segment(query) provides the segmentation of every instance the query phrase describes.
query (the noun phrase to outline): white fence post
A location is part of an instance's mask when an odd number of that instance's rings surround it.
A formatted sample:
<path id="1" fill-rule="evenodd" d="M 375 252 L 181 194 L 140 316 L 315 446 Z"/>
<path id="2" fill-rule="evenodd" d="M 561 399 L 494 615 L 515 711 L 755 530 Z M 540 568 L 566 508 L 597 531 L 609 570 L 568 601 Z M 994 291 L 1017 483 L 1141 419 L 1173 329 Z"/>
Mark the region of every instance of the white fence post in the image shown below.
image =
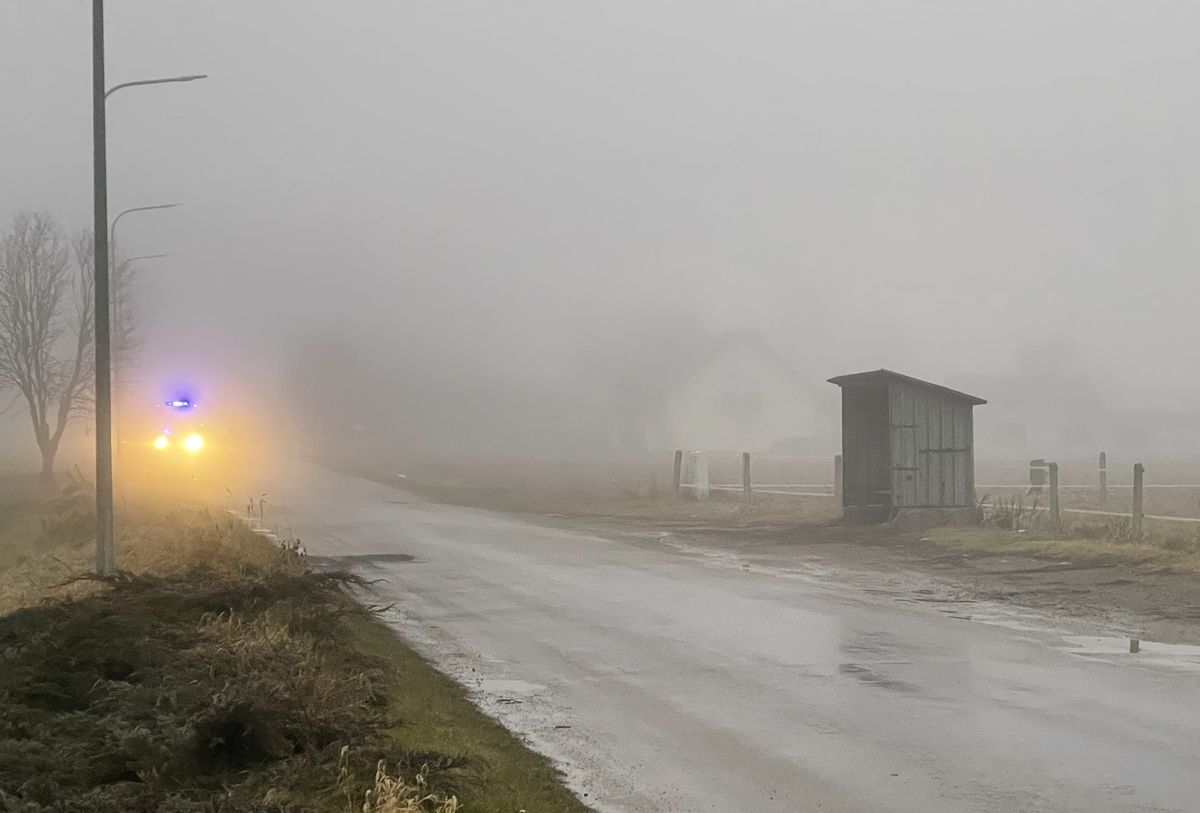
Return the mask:
<path id="1" fill-rule="evenodd" d="M 697 500 L 706 500 L 709 496 L 709 482 L 708 462 L 703 452 L 693 452 L 692 459 L 694 493 Z"/>

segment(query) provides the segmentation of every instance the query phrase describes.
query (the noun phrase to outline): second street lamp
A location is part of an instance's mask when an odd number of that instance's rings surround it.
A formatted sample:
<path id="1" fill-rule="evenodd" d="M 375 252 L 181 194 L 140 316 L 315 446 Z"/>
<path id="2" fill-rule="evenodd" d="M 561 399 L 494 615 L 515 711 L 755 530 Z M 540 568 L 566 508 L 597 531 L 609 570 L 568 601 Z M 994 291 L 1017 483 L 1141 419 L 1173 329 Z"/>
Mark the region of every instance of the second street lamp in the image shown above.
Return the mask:
<path id="1" fill-rule="evenodd" d="M 117 246 L 116 233 L 119 222 L 128 214 L 168 209 L 180 207 L 181 203 L 167 203 L 126 208 L 116 215 L 109 228 L 108 251 L 110 278 L 110 291 L 109 300 L 110 314 L 109 323 L 110 393 L 109 418 L 111 443 L 110 474 L 110 486 L 115 498 L 116 484 L 113 480 L 123 465 L 124 456 L 122 446 L 124 441 L 121 423 L 123 416 L 123 374 L 127 373 L 129 348 L 128 343 L 129 337 L 122 310 L 122 298 L 127 293 L 123 288 L 122 273 L 133 261 L 166 255 L 145 255 L 126 260 L 119 265 L 116 260 Z M 116 521 L 113 516 L 113 547 L 112 562 L 115 567 L 115 535 Z M 114 468 L 118 470 L 116 474 L 112 472 Z"/>
<path id="2" fill-rule="evenodd" d="M 105 100 L 117 91 L 130 87 L 159 84 L 189 82 L 207 78 L 207 74 L 199 75 L 186 75 L 171 77 L 132 81 L 119 84 L 114 86 L 106 91 L 104 96 Z"/>
<path id="3" fill-rule="evenodd" d="M 146 211 L 174 208 L 183 205 L 179 203 L 169 203 L 167 204 L 161 204 L 128 208 L 122 211 L 114 218 L 109 229 L 109 240 L 110 262 L 115 255 L 115 238 L 116 228 L 120 220 L 125 216 L 132 213 Z"/>

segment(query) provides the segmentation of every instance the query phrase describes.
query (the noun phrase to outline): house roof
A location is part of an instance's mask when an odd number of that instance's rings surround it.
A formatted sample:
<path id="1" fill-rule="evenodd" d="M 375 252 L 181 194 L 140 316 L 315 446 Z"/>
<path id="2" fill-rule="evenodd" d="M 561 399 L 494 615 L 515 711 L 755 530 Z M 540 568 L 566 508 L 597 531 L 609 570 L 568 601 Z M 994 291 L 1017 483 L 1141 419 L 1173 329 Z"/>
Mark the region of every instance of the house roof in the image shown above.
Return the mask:
<path id="1" fill-rule="evenodd" d="M 881 369 L 873 371 L 843 375 L 832 378 L 827 381 L 842 387 L 849 385 L 897 381 L 936 391 L 949 396 L 966 401 L 974 405 L 987 404 L 986 400 L 959 391 L 901 374 L 887 369 Z"/>
<path id="2" fill-rule="evenodd" d="M 715 363 L 727 352 L 744 352 L 759 357 L 777 369 L 781 380 L 787 380 L 800 387 L 816 404 L 821 402 L 820 390 L 815 379 L 806 377 L 754 330 L 739 330 L 690 339 L 684 344 L 671 340 L 679 337 L 667 336 L 667 341 L 649 345 L 642 353 L 628 355 L 612 377 L 606 409 L 619 411 L 628 420 L 657 420 L 672 396 L 706 368 Z"/>

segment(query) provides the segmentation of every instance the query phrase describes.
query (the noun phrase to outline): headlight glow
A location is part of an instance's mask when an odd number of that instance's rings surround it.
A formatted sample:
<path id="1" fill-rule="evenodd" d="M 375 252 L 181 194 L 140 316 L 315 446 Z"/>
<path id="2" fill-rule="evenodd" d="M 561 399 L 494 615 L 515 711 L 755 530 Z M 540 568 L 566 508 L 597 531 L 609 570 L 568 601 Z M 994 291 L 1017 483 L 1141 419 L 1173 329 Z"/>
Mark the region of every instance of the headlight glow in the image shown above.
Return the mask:
<path id="1" fill-rule="evenodd" d="M 169 439 L 165 434 L 157 437 L 153 442 L 154 449 L 162 450 L 168 448 L 169 444 Z"/>
<path id="2" fill-rule="evenodd" d="M 183 444 L 185 450 L 191 453 L 199 452 L 204 447 L 204 441 L 203 436 L 193 433 L 186 436 Z"/>

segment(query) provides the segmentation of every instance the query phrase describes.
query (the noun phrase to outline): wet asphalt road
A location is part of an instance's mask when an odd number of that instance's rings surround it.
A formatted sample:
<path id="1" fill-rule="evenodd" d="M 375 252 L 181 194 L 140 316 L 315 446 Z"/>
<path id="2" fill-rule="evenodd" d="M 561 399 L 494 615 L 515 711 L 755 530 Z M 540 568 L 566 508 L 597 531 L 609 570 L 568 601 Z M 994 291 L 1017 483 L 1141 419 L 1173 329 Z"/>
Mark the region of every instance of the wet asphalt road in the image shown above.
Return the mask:
<path id="1" fill-rule="evenodd" d="M 1139 656 L 1129 656 L 1125 641 L 1077 638 L 1024 623 L 981 623 L 896 601 L 839 580 L 836 571 L 808 574 L 751 567 L 646 533 L 549 526 L 483 511 L 430 504 L 377 484 L 308 468 L 287 489 L 288 522 L 313 556 L 334 557 L 381 583 L 379 600 L 399 603 L 390 620 L 437 663 L 474 690 L 481 705 L 563 765 L 573 786 L 602 811 L 895 811 L 961 813 L 972 811 L 1200 811 L 1200 654 L 1148 643 Z"/>

